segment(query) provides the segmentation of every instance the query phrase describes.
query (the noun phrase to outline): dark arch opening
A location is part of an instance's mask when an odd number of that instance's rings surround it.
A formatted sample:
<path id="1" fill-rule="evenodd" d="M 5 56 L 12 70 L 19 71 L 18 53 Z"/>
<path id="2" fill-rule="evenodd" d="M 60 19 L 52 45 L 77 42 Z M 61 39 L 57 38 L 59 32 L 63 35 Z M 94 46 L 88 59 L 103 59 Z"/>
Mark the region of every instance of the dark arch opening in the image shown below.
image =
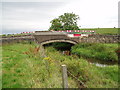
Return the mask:
<path id="1" fill-rule="evenodd" d="M 55 48 L 57 50 L 62 51 L 66 51 L 66 50 L 70 51 L 72 46 L 74 45 L 74 44 L 66 42 L 54 42 L 46 44 L 42 45 L 44 46 L 44 48 L 51 46 Z"/>

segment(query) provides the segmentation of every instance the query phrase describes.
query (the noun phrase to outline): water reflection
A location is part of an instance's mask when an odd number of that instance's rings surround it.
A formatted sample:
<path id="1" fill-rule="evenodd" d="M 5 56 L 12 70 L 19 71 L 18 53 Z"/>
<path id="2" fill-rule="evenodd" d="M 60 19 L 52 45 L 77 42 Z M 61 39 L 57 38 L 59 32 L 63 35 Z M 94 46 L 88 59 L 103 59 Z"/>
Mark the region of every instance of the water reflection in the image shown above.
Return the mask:
<path id="1" fill-rule="evenodd" d="M 98 60 L 94 59 L 84 58 L 86 60 L 91 64 L 93 64 L 99 67 L 104 67 L 108 66 L 117 65 L 119 63 L 116 61 L 108 61 Z M 60 52 L 64 55 L 71 56 L 72 55 L 73 56 L 75 55 L 71 54 L 72 53 L 68 50 Z M 77 56 L 77 57 L 82 58 L 84 57 Z"/>
<path id="2" fill-rule="evenodd" d="M 93 64 L 99 67 L 104 67 L 109 66 L 109 65 L 97 63 L 91 63 L 89 64 Z"/>
<path id="3" fill-rule="evenodd" d="M 93 59 L 85 59 L 91 64 L 93 64 L 100 67 L 104 67 L 113 65 L 117 65 L 119 63 L 116 61 L 112 62 L 114 61 L 105 61 Z"/>

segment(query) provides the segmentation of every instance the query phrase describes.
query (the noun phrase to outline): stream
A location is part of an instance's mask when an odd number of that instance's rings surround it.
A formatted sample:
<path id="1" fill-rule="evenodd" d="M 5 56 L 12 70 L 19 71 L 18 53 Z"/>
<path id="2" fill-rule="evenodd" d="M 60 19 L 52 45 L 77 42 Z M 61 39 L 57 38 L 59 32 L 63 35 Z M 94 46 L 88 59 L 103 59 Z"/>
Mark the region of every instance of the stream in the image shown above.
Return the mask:
<path id="1" fill-rule="evenodd" d="M 91 64 L 93 64 L 99 67 L 104 67 L 108 66 L 117 65 L 119 63 L 115 62 L 109 62 L 111 61 L 108 62 L 99 60 L 91 59 L 85 59 Z"/>
<path id="2" fill-rule="evenodd" d="M 51 43 L 44 46 L 46 47 L 52 45 L 54 48 L 64 55 L 71 56 L 72 56 L 74 55 L 70 53 L 72 52 L 70 51 L 72 46 L 74 45 L 67 43 L 55 43 L 51 44 Z M 114 61 L 115 62 L 111 61 L 106 61 L 94 59 L 87 58 L 81 57 L 88 61 L 88 63 L 95 65 L 99 67 L 103 67 L 115 65 L 119 65 L 118 64 L 117 60 L 116 62 Z M 76 57 L 81 58 L 79 56 Z"/>
<path id="3" fill-rule="evenodd" d="M 97 60 L 97 59 L 89 59 L 89 58 L 84 58 L 85 60 L 87 60 L 90 64 L 93 64 L 99 67 L 106 67 L 107 66 L 117 65 L 118 64 L 118 62 L 113 62 L 113 61 L 101 61 L 101 60 Z M 70 51 L 68 50 L 67 51 L 63 51 L 61 53 L 65 55 L 71 56 Z M 79 56 L 78 56 L 79 57 Z M 82 57 L 83 58 L 83 57 Z"/>

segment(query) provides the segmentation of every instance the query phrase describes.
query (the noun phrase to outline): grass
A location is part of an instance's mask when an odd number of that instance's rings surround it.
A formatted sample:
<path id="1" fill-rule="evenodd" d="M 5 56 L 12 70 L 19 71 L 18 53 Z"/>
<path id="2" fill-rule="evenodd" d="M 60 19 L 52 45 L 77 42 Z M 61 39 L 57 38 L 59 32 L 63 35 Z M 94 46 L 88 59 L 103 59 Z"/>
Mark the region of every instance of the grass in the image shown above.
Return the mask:
<path id="1" fill-rule="evenodd" d="M 98 67 L 92 64 L 88 63 L 85 59 L 76 57 L 77 58 L 73 58 L 73 56 L 68 56 L 60 54 L 60 53 L 53 48 L 52 47 L 48 47 L 46 53 L 47 51 L 47 56 L 48 56 L 53 60 L 59 61 L 59 63 L 60 65 L 65 64 L 67 65 L 67 68 L 69 72 L 70 72 L 76 77 L 83 82 L 84 82 L 85 85 L 89 88 L 117 88 L 118 86 L 118 67 L 117 65 L 102 67 Z"/>
<path id="2" fill-rule="evenodd" d="M 69 71 L 76 77 L 83 82 L 89 88 L 117 88 L 118 86 L 118 66 L 116 65 L 104 67 L 98 67 L 89 63 L 84 59 L 81 58 L 63 55 L 57 51 L 52 47 L 47 47 L 45 51 L 47 56 L 46 58 L 41 57 L 40 53 L 41 49 L 35 44 L 27 44 L 23 43 L 25 44 L 18 44 L 4 45 L 2 49 L 3 54 L 2 59 L 2 78 L 3 78 L 2 82 L 3 88 L 62 88 L 61 68 L 62 63 L 67 65 L 68 72 Z M 68 80 L 69 88 L 77 88 L 79 83 L 73 78 L 68 74 Z"/>
<path id="3" fill-rule="evenodd" d="M 77 55 L 81 57 L 91 58 L 100 60 L 105 61 L 118 61 L 118 57 L 116 52 L 115 52 L 118 48 L 118 44 L 104 44 L 90 43 L 82 43 L 77 45 L 76 45 L 72 47 L 72 53 Z"/>
<path id="4" fill-rule="evenodd" d="M 79 30 L 92 30 L 96 31 L 97 34 L 103 34 L 110 35 L 115 34 L 119 34 L 120 30 L 119 28 L 88 28 L 84 29 L 85 28 Z"/>
<path id="5" fill-rule="evenodd" d="M 0 45 L 0 89 L 2 89 L 2 62 L 1 64 L 2 60 L 2 47 Z"/>
<path id="6" fill-rule="evenodd" d="M 57 63 L 52 63 L 51 59 L 50 58 L 46 58 L 40 57 L 40 52 L 36 49 L 40 49 L 39 48 L 37 45 L 33 44 L 27 44 L 23 43 L 25 44 L 18 44 L 4 45 L 2 50 L 3 54 L 2 59 L 2 79 L 3 77 L 2 83 L 2 87 L 5 88 L 60 88 L 62 87 L 62 83 L 61 70 L 60 68 L 62 67 L 58 67 Z M 69 79 L 70 84 L 69 82 L 71 88 L 74 87 L 76 87 L 76 82 L 70 78 Z"/>

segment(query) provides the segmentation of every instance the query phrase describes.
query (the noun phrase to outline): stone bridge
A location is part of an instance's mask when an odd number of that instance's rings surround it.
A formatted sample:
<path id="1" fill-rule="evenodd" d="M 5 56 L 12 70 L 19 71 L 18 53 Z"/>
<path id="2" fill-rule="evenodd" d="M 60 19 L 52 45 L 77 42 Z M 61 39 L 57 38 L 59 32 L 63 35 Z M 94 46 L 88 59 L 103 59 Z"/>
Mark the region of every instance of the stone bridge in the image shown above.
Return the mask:
<path id="1" fill-rule="evenodd" d="M 37 31 L 32 35 L 28 36 L 12 37 L 2 37 L 0 40 L 0 46 L 2 42 L 2 44 L 4 44 L 9 43 L 7 44 L 12 43 L 17 43 L 25 41 L 34 42 L 36 42 L 42 45 L 44 45 L 48 43 L 57 42 L 67 42 L 72 44 L 83 43 L 120 43 L 120 35 L 95 35 L 97 34 L 86 37 L 69 37 L 66 33 L 60 32 L 43 31 Z"/>
<path id="2" fill-rule="evenodd" d="M 73 38 L 68 37 L 67 34 L 66 34 L 62 32 L 58 32 L 44 31 L 40 31 L 42 32 L 38 31 L 37 33 L 37 30 L 33 36 L 35 37 L 35 39 L 37 42 L 38 43 L 42 45 L 54 42 L 67 42 L 72 44 L 76 44 L 79 43 L 79 37 Z"/>
<path id="3" fill-rule="evenodd" d="M 44 31 L 36 31 L 33 36 L 34 36 L 35 40 L 36 41 L 38 41 L 36 42 L 42 45 L 54 42 L 67 42 L 72 44 L 83 43 L 119 43 L 120 41 L 120 35 L 93 35 L 86 37 L 71 37 L 67 36 L 67 34 L 63 32 L 58 32 Z"/>

